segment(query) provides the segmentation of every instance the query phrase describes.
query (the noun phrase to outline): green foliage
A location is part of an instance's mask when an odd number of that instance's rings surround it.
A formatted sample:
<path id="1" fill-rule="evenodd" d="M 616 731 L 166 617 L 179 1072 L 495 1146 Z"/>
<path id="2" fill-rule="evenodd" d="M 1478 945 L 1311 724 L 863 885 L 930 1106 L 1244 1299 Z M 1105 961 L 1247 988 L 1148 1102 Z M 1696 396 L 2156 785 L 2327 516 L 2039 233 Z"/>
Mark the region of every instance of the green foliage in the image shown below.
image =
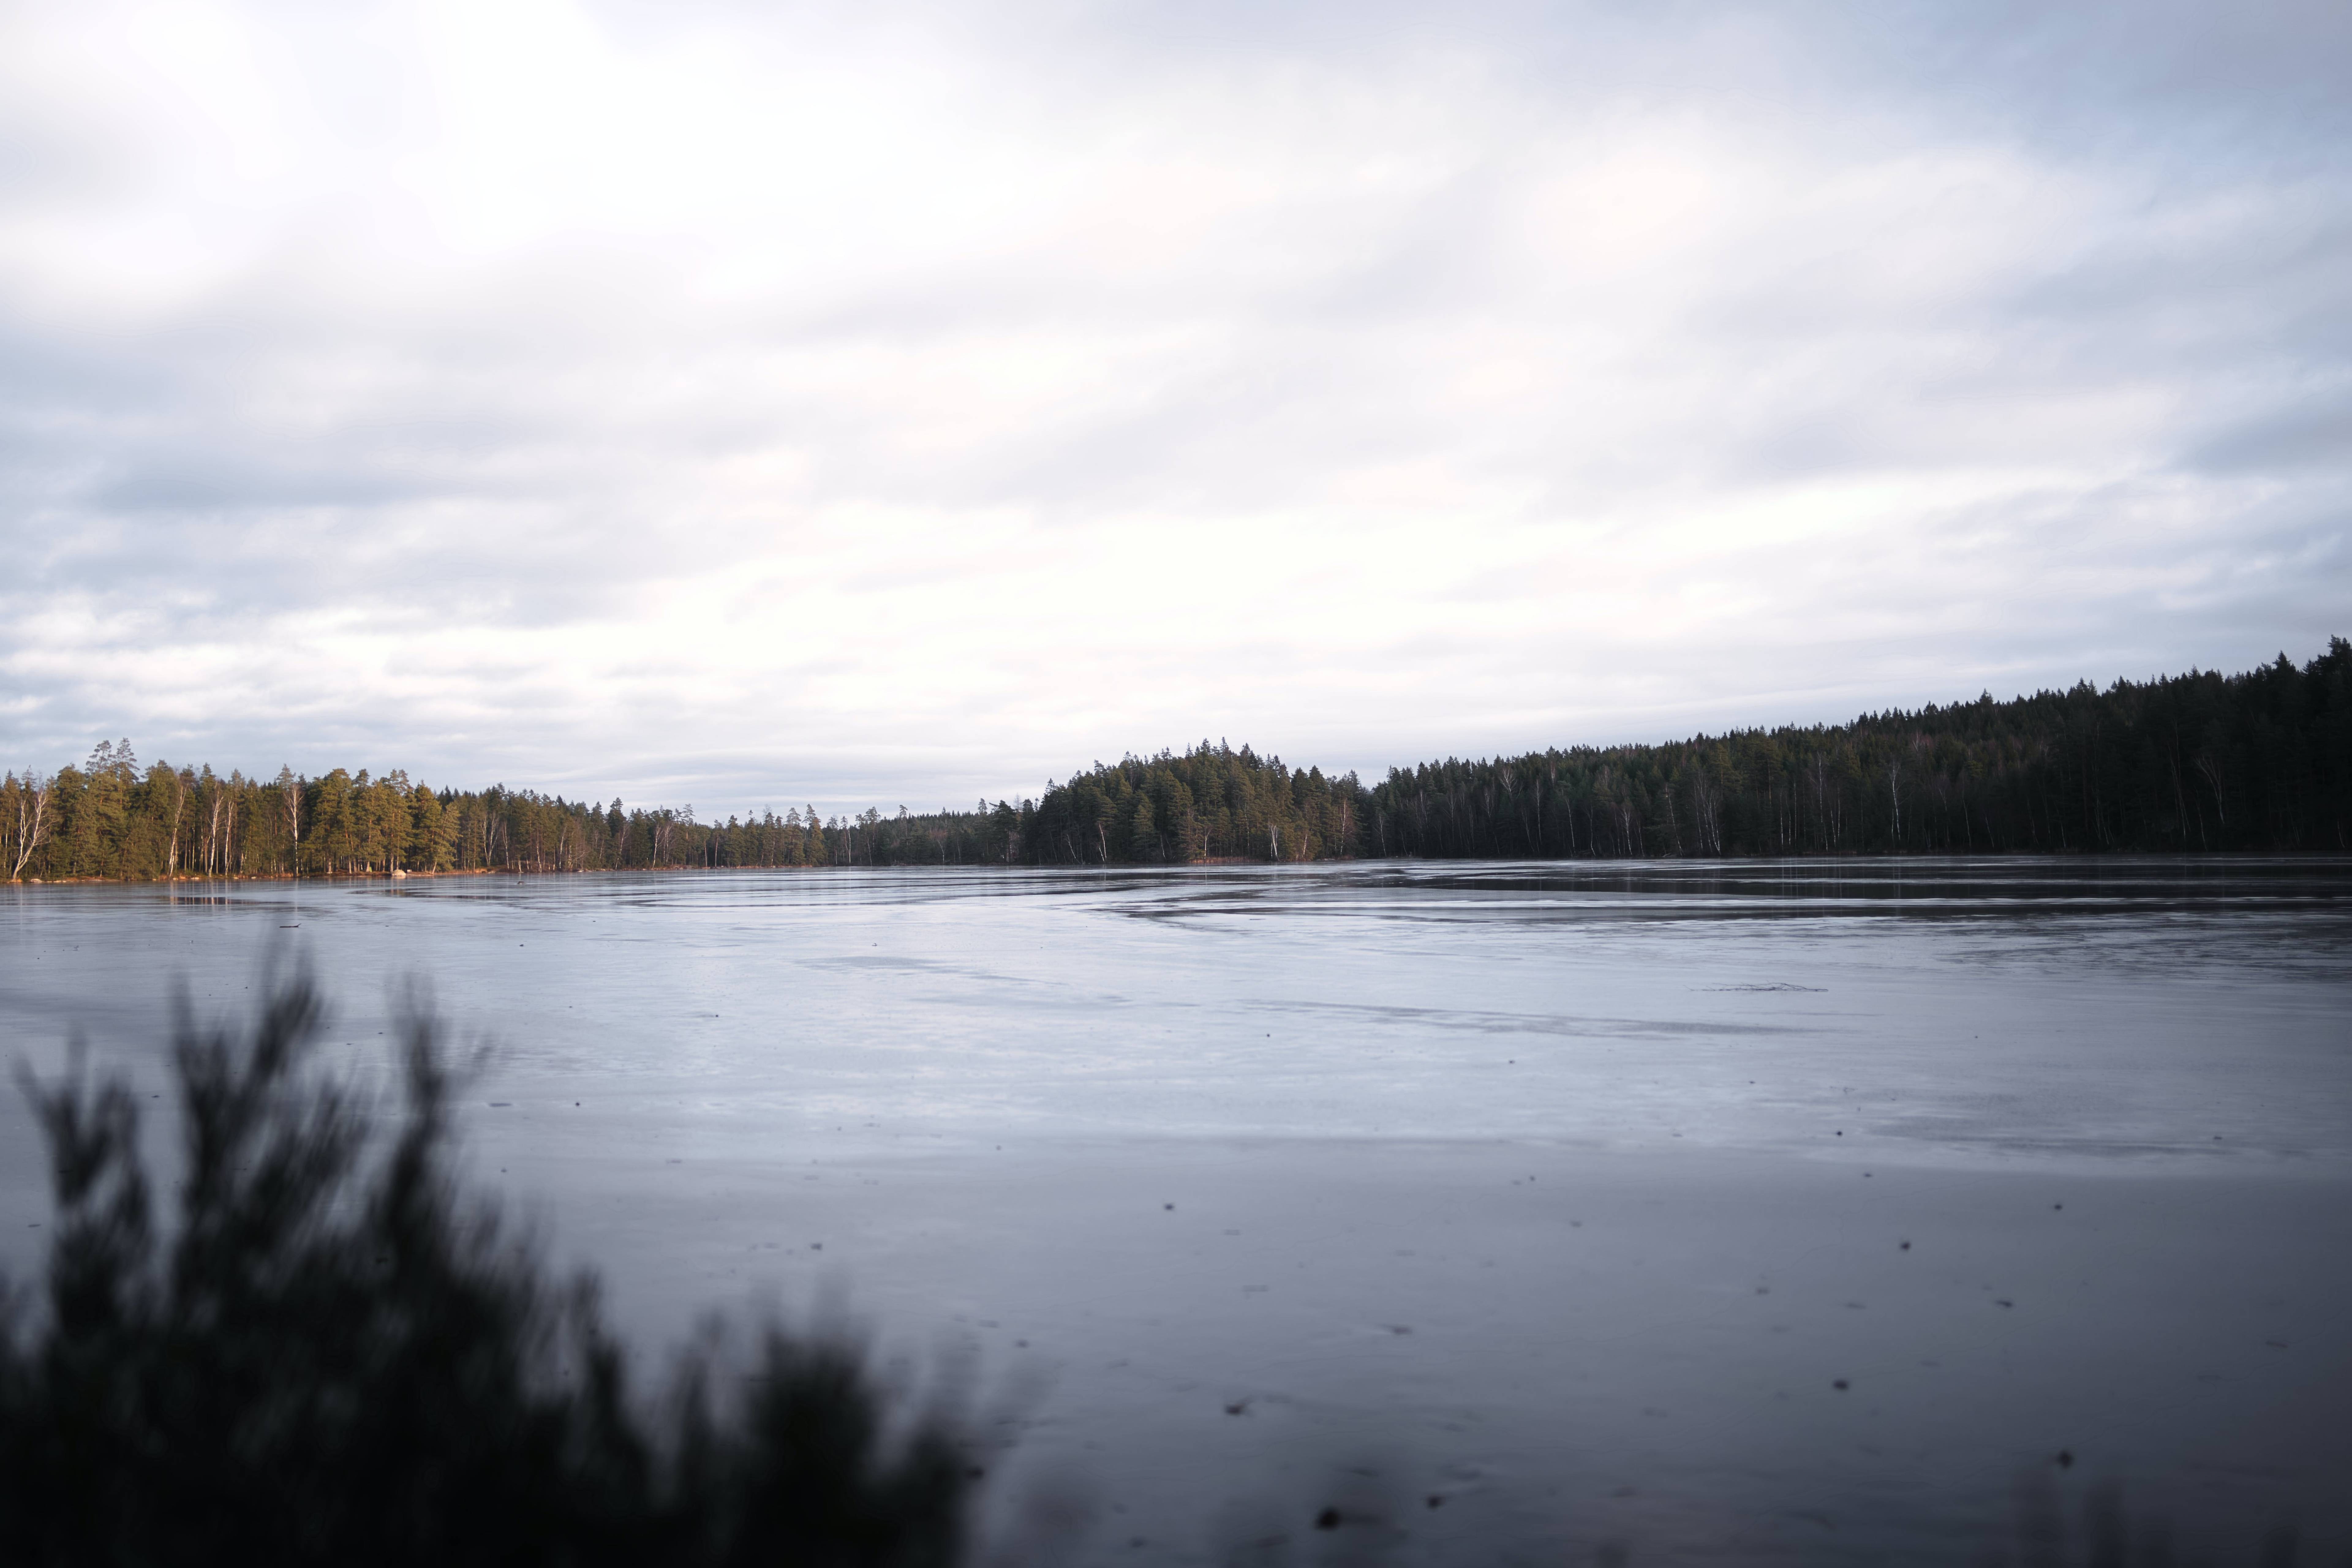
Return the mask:
<path id="1" fill-rule="evenodd" d="M 174 1054 L 184 1165 L 175 1226 L 162 1233 L 139 1146 L 139 1103 L 119 1080 L 91 1084 L 79 1061 L 59 1084 L 28 1084 L 51 1150 L 56 1213 L 43 1312 L 35 1332 L 0 1334 L 0 1562 L 30 1564 L 682 1564 L 806 1563 L 847 1568 L 937 1568 L 961 1559 L 971 1474 L 955 1426 L 936 1410 L 894 1425 L 855 1344 L 768 1331 L 739 1397 L 715 1399 L 711 1353 L 688 1358 L 673 1397 L 646 1406 L 632 1397 L 626 1355 L 602 1326 L 592 1280 L 551 1281 L 530 1249 L 506 1237 L 493 1212 L 461 1196 L 446 1169 L 452 1069 L 421 1014 L 405 1028 L 404 1114 L 387 1145 L 377 1147 L 364 1100 L 306 1066 L 321 1010 L 307 982 L 276 989 L 247 1044 L 182 1023 Z"/>
<path id="2" fill-rule="evenodd" d="M 1370 852 L 1444 858 L 1550 858 L 1904 852 L 2336 850 L 2352 847 L 2352 646 L 2340 637 L 2300 669 L 2285 658 L 2235 678 L 2203 672 L 2097 690 L 2085 682 L 2066 691 L 1865 716 L 1845 726 L 1751 731 L 1655 746 L 1580 747 L 1480 762 L 1450 761 L 1394 772 L 1370 793 Z"/>
<path id="3" fill-rule="evenodd" d="M 320 779 L 301 779 L 288 769 L 268 781 L 160 764 L 136 776 L 127 744 L 103 747 L 87 768 L 0 777 L 0 871 L 14 879 L 267 876 L 375 876 L 482 870 L 562 872 L 620 868 L 1006 864 L 1014 858 L 1027 805 L 982 803 L 975 811 L 822 820 L 814 807 L 717 823 L 698 822 L 691 808 L 628 809 L 496 786 L 478 792 L 436 791 L 396 771 L 379 779 L 337 768 Z"/>
<path id="4" fill-rule="evenodd" d="M 974 810 L 823 819 L 813 806 L 703 824 L 689 808 L 631 809 L 495 786 L 477 793 L 431 790 L 400 773 L 251 779 L 158 763 L 141 773 L 128 742 L 100 744 L 81 768 L 0 776 L 0 866 L 17 878 L 384 874 L 454 870 L 576 871 L 603 868 L 1173 864 L 1221 859 L 1297 861 L 1361 856 L 1531 858 L 1900 852 L 2352 849 L 2352 646 L 2338 638 L 2300 668 L 2285 658 L 2234 678 L 2200 671 L 2175 678 L 1869 715 L 1844 725 L 1747 731 L 1658 745 L 1585 746 L 1394 770 L 1374 787 L 1220 744 L 1097 765 L 1026 801 L 980 802 Z"/>
<path id="5" fill-rule="evenodd" d="M 1025 859 L 1043 864 L 1185 863 L 1216 859 L 1306 861 L 1360 853 L 1365 793 L 1353 773 L 1330 781 L 1317 768 L 1293 772 L 1277 758 L 1261 758 L 1250 749 L 1202 742 L 1186 752 L 1101 765 L 1049 788 L 1021 827 Z"/>

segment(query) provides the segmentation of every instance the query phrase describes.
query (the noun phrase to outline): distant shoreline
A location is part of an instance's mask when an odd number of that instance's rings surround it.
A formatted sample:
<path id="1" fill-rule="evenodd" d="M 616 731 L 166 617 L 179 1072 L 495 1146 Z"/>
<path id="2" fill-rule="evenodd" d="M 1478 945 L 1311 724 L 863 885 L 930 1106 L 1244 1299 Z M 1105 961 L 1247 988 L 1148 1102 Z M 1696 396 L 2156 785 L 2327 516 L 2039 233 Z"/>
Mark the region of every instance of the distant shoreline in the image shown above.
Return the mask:
<path id="1" fill-rule="evenodd" d="M 227 883 L 361 884 L 499 876 L 520 879 L 572 876 L 726 875 L 730 874 L 961 870 L 991 874 L 1025 874 L 1042 870 L 1181 870 L 1237 866 L 1318 865 L 1529 865 L 1571 867 L 1754 866 L 1780 863 L 1864 864 L 1982 860 L 2154 861 L 2214 863 L 2228 861 L 2352 860 L 2352 850 L 2312 849 L 2152 850 L 2145 849 L 1982 849 L 1972 851 L 1809 851 L 1801 853 L 1614 857 L 1332 856 L 1311 862 L 1277 862 L 1232 856 L 1189 861 L 1044 866 L 1024 863 L 941 867 L 936 863 L 901 861 L 880 864 L 791 865 L 751 864 L 555 868 L 481 867 L 400 873 L 238 873 L 205 876 L 23 878 L 0 887 L 180 886 Z"/>
<path id="2" fill-rule="evenodd" d="M 39 882 L 379 878 L 405 875 L 909 866 L 1200 866 L 1370 859 L 1645 861 L 1977 855 L 2352 853 L 2352 645 L 2340 636 L 2303 666 L 2280 658 L 2236 676 L 2200 671 L 2168 678 L 1864 714 L 1845 724 L 1741 729 L 1680 741 L 1425 762 L 1370 783 L 1218 742 L 1093 764 L 1027 796 L 960 810 L 824 816 L 812 805 L 704 821 L 691 808 L 629 806 L 508 788 L 434 789 L 402 772 L 250 776 L 137 761 L 128 742 L 100 743 L 82 767 L 0 775 L 0 871 Z"/>

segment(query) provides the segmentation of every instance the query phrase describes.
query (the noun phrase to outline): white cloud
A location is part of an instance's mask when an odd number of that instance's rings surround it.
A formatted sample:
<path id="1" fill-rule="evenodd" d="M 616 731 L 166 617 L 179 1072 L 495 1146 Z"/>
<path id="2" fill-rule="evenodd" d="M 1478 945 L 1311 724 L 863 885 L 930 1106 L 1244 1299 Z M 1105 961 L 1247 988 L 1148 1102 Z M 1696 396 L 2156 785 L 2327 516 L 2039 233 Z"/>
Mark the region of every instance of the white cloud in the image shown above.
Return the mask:
<path id="1" fill-rule="evenodd" d="M 958 799 L 1024 788 L 1097 757 L 1220 735 L 1342 767 L 1780 719 L 2315 649 L 2351 601 L 2341 426 L 2352 396 L 2345 139 L 2295 50 L 2221 49 L 2217 81 L 2158 72 L 2186 21 L 2158 18 L 2138 56 L 2095 37 L 2103 78 L 2004 73 L 1997 39 L 1927 13 L 1876 37 L 1792 9 L 1658 19 L 1283 14 L 612 9 L 539 0 L 503 5 L 97 5 L 0 17 L 0 742 L 28 762 L 78 753 L 100 731 L 230 765 L 405 765 L 425 776 L 733 803 Z M 2278 29 L 2340 49 L 2325 19 L 2284 10 Z M 1923 72 L 1905 42 L 1933 37 L 1950 68 Z"/>

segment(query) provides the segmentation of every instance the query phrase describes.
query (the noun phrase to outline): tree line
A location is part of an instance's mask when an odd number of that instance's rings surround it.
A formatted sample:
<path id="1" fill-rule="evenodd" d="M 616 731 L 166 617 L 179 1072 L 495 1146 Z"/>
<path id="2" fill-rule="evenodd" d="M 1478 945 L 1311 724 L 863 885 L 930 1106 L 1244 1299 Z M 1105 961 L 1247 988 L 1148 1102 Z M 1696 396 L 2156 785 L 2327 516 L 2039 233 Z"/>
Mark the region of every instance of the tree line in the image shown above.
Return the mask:
<path id="1" fill-rule="evenodd" d="M 1024 858 L 1041 863 L 1186 863 L 1223 858 L 1276 861 L 1363 857 L 1537 858 L 1906 853 L 2344 850 L 2352 847 L 2352 645 L 2341 637 L 2300 668 L 2285 658 L 2238 676 L 2208 672 L 2065 690 L 1864 715 L 1847 724 L 1748 730 L 1667 743 L 1577 747 L 1475 761 L 1454 759 L 1394 769 L 1375 785 L 1204 743 L 1181 756 L 1129 757 L 1056 784 L 1022 822 Z"/>
<path id="2" fill-rule="evenodd" d="M 905 811 L 887 824 L 877 809 L 859 816 L 822 818 L 814 806 L 719 822 L 700 822 L 691 807 L 632 808 L 499 786 L 471 792 L 431 788 L 397 771 L 376 777 L 339 768 L 313 778 L 283 768 L 270 779 L 158 762 L 142 768 L 128 741 L 99 743 L 85 763 L 47 775 L 32 769 L 0 777 L 0 860 L 11 880 L 148 879 L 186 877 L 382 876 L 466 871 L 551 872 L 628 868 L 815 866 L 899 863 L 912 855 L 913 819 Z M 1000 818 L 1014 818 L 1014 807 L 1001 804 L 993 818 L 986 812 L 938 814 L 919 820 L 943 841 L 924 843 L 960 862 L 1006 858 Z"/>
<path id="3" fill-rule="evenodd" d="M 260 776 L 138 762 L 128 742 L 100 743 L 81 766 L 0 776 L 0 858 L 12 880 L 707 868 L 1180 864 L 1381 857 L 1560 858 L 1874 853 L 2345 850 L 2352 847 L 2352 644 L 2338 637 L 2304 666 L 2281 658 L 2238 676 L 2196 671 L 2182 676 L 1864 715 L 1847 724 L 1747 730 L 1658 744 L 1587 746 L 1395 769 L 1373 786 L 1218 742 L 1095 766 L 1028 798 L 932 813 L 821 817 L 814 806 L 702 822 L 690 807 L 627 807 L 499 786 L 469 793 L 414 784 L 404 772 Z"/>
<path id="4" fill-rule="evenodd" d="M 1205 742 L 1184 752 L 1102 764 L 1048 789 L 1021 824 L 1024 858 L 1040 864 L 1189 863 L 1220 860 L 1301 861 L 1350 857 L 1365 852 L 1366 792 L 1353 773 L 1329 779 L 1317 766 L 1293 772 L 1280 759 Z"/>
<path id="5" fill-rule="evenodd" d="M 1449 761 L 1394 771 L 1370 793 L 1365 853 L 1458 858 L 1741 856 L 1856 853 L 2337 851 L 2352 848 L 2352 645 L 2340 637 L 2301 668 L 2285 658 L 2238 676 L 2201 672 L 2097 689 L 2085 681 L 2065 690 L 1865 715 L 1847 724 L 1744 731 L 1658 745 L 1571 748 L 1477 762 Z"/>

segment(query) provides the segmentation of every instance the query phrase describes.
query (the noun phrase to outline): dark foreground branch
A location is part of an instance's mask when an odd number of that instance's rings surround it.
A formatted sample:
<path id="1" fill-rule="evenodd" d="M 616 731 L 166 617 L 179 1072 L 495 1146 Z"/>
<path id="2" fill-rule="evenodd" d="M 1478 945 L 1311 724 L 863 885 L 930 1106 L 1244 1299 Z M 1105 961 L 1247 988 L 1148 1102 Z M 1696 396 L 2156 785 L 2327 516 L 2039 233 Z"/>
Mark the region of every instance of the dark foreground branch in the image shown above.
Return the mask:
<path id="1" fill-rule="evenodd" d="M 855 1342 L 767 1331 L 747 1382 L 710 1377 L 709 1352 L 688 1358 L 672 1398 L 635 1398 L 624 1350 L 603 1324 L 591 1279 L 561 1280 L 484 1205 L 462 1197 L 447 1166 L 452 1068 L 427 1016 L 408 1020 L 398 1131 L 376 1140 L 362 1102 L 309 1062 L 321 1006 L 307 977 L 277 989 L 247 1039 L 182 1023 L 173 1058 L 185 1154 L 176 1214 L 159 1225 L 140 1150 L 138 1104 L 119 1079 L 92 1080 L 79 1056 L 60 1082 L 25 1081 L 49 1143 L 57 1215 L 45 1295 L 0 1335 L 0 1562 L 15 1564 L 810 1564 L 824 1568 L 929 1568 L 961 1558 L 971 1482 L 956 1422 L 936 1410 L 897 1417 Z M 744 1393 L 721 1402 L 707 1392 L 720 1380 Z"/>

